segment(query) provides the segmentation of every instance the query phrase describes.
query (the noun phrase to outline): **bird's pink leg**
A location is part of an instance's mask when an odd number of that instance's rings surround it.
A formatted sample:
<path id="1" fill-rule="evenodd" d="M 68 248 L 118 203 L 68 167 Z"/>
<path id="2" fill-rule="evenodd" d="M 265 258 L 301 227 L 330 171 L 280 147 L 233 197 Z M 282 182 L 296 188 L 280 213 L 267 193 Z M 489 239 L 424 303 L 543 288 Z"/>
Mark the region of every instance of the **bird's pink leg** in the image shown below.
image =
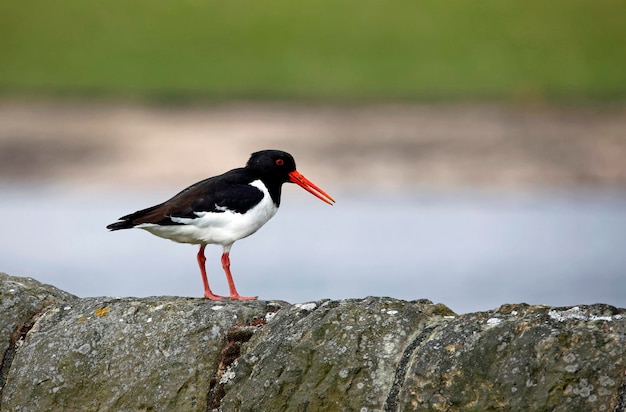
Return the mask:
<path id="1" fill-rule="evenodd" d="M 259 298 L 255 296 L 242 296 L 237 292 L 232 276 L 230 269 L 229 248 L 225 247 L 221 258 L 222 266 L 224 270 L 228 283 L 230 291 L 230 300 L 255 300 Z"/>
<path id="2" fill-rule="evenodd" d="M 209 284 L 205 266 L 206 258 L 204 254 L 205 246 L 207 245 L 201 245 L 197 257 L 198 264 L 200 268 L 201 273 L 204 286 L 204 298 L 212 300 L 222 300 L 227 298 L 225 297 L 213 294 L 209 286 Z"/>

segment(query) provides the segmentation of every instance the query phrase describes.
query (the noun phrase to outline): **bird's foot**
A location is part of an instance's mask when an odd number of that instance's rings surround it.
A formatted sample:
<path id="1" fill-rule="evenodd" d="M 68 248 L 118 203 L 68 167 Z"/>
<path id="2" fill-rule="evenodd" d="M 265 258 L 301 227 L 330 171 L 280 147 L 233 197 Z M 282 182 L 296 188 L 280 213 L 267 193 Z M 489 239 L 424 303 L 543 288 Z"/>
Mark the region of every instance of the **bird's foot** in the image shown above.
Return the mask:
<path id="1" fill-rule="evenodd" d="M 230 300 L 258 300 L 258 296 L 242 296 L 238 294 L 234 294 L 233 296 L 231 293 Z"/>
<path id="2" fill-rule="evenodd" d="M 209 292 L 205 292 L 204 294 L 204 298 L 206 299 L 213 300 L 227 300 L 228 298 L 228 297 L 217 295 L 214 294 Z"/>

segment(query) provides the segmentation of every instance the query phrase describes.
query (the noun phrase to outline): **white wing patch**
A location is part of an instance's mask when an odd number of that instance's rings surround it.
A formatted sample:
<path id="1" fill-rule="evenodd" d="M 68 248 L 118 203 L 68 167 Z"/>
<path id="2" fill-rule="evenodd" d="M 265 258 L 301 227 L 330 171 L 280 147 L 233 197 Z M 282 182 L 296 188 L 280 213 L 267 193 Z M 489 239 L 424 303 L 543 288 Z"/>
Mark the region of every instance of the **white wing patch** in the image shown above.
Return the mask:
<path id="1" fill-rule="evenodd" d="M 216 203 L 215 205 L 215 209 L 223 212 L 228 210 L 229 209 L 225 206 L 221 206 Z M 195 214 L 199 216 L 201 212 L 196 212 Z"/>

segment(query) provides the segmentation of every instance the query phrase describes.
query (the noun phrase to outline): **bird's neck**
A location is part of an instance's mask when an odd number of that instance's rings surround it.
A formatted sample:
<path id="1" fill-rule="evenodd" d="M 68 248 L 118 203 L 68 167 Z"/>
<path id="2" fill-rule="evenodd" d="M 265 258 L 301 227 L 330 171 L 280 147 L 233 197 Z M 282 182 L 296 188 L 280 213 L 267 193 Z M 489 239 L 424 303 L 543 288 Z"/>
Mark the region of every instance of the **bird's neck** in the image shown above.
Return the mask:
<path id="1" fill-rule="evenodd" d="M 265 179 L 261 179 L 263 183 L 266 187 L 276 207 L 279 207 L 280 205 L 282 186 L 282 182 L 269 180 Z"/>
<path id="2" fill-rule="evenodd" d="M 263 174 L 251 167 L 247 167 L 243 170 L 246 170 L 254 180 L 259 179 L 267 189 L 276 207 L 279 207 L 281 199 L 281 195 L 282 185 L 285 181 L 280 178 L 272 175 Z"/>

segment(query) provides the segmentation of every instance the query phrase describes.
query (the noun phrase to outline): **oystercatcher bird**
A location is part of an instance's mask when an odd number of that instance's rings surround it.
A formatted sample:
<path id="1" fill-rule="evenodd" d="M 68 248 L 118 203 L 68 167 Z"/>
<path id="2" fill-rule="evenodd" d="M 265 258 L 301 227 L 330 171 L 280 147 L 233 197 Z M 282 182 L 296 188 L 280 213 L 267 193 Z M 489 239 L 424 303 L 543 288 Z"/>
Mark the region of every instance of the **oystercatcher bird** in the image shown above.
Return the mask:
<path id="1" fill-rule="evenodd" d="M 252 154 L 245 167 L 231 170 L 221 175 L 203 180 L 185 189 L 170 199 L 162 203 L 119 218 L 117 222 L 106 226 L 110 231 L 133 228 L 141 228 L 157 236 L 178 242 L 200 245 L 197 260 L 203 280 L 205 299 L 220 300 L 227 298 L 214 294 L 210 289 L 206 271 L 204 249 L 209 244 L 223 245 L 221 261 L 229 286 L 231 300 L 254 300 L 258 297 L 242 296 L 237 292 L 230 269 L 229 253 L 233 243 L 254 233 L 275 215 L 280 204 L 282 184 L 288 182 L 295 183 L 323 201 L 331 205 L 335 202 L 333 198 L 297 171 L 294 159 L 289 153 L 277 150 L 264 150 Z"/>

